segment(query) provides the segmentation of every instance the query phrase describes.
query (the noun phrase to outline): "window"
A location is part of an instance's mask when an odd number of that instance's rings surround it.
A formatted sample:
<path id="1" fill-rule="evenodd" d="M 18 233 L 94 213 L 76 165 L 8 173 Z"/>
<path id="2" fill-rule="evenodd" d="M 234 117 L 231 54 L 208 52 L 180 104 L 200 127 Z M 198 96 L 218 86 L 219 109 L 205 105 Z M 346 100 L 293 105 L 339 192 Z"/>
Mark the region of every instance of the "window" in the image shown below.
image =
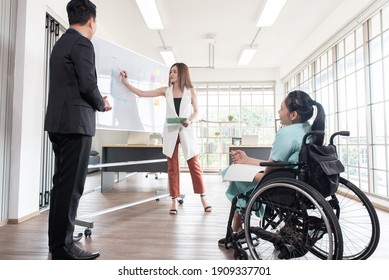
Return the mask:
<path id="1" fill-rule="evenodd" d="M 389 177 L 389 43 L 389 6 L 369 19 L 322 54 L 308 66 L 286 82 L 285 88 L 287 92 L 293 89 L 301 89 L 306 91 L 322 104 L 326 112 L 326 130 L 327 138 L 333 133 L 340 130 L 350 130 L 350 136 L 337 139 L 339 156 L 346 168 L 344 176 L 363 190 L 382 197 L 389 197 L 388 181 Z M 312 77 L 314 81 L 312 89 L 308 90 L 305 82 Z M 315 71 L 310 76 L 309 67 L 313 67 Z"/>
<path id="2" fill-rule="evenodd" d="M 232 143 L 232 137 L 240 137 L 245 134 L 248 135 L 259 135 L 260 145 L 269 146 L 271 145 L 275 135 L 275 110 L 274 101 L 275 97 L 274 83 L 259 83 L 220 84 L 202 83 L 195 84 L 198 99 L 199 109 L 198 121 L 196 122 L 199 148 L 199 159 L 203 169 L 215 169 L 219 170 L 228 166 L 229 162 L 228 154 L 226 152 L 226 147 Z M 233 123 L 228 121 L 229 114 L 234 117 Z M 208 122 L 202 122 L 199 120 L 205 120 Z"/>

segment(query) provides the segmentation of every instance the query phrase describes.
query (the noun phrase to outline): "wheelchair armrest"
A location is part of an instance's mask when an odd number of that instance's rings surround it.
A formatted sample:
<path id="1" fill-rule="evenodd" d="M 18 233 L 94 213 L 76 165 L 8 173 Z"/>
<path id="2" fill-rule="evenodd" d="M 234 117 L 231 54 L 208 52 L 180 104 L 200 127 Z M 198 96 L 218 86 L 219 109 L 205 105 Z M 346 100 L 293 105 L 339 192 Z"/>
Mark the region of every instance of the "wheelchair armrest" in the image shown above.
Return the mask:
<path id="1" fill-rule="evenodd" d="M 299 165 L 298 163 L 282 162 L 260 162 L 259 164 L 260 166 L 264 166 L 281 167 L 297 166 Z"/>

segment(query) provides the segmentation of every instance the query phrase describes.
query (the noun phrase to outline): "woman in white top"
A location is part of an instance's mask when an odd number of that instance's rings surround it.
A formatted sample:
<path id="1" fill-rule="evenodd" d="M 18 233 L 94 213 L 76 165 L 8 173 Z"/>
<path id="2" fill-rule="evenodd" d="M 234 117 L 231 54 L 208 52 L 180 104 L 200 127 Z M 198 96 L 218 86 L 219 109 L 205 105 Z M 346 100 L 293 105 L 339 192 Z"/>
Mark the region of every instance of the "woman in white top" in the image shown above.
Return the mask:
<path id="1" fill-rule="evenodd" d="M 205 212 L 211 212 L 212 208 L 207 202 L 205 195 L 205 187 L 202 176 L 202 172 L 197 157 L 198 152 L 195 134 L 192 124 L 198 113 L 197 97 L 191 81 L 188 67 L 183 63 L 176 63 L 170 68 L 169 79 L 169 86 L 145 91 L 136 88 L 129 83 L 127 79 L 127 73 L 125 70 L 121 71 L 122 82 L 133 93 L 141 97 L 149 97 L 166 96 L 166 118 L 184 118 L 186 120 L 176 124 L 169 124 L 165 121 L 163 133 L 163 153 L 167 156 L 168 164 L 168 174 L 170 193 L 172 200 L 172 206 L 169 214 L 177 214 L 177 198 L 180 194 L 180 188 L 179 183 L 180 179 L 178 155 L 178 145 L 181 143 L 182 150 L 184 157 L 187 161 L 193 184 L 194 193 L 200 194 L 201 201 Z"/>

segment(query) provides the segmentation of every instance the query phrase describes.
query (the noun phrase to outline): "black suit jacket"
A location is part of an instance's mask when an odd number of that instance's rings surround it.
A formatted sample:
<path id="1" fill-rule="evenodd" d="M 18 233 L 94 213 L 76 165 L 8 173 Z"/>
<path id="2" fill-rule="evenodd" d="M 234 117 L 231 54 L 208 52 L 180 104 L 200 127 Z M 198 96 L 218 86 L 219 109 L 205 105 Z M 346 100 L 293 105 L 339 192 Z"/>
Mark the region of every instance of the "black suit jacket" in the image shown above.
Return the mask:
<path id="1" fill-rule="evenodd" d="M 103 111 L 105 104 L 97 85 L 97 78 L 95 66 L 95 58 L 94 47 L 90 40 L 82 35 L 77 31 L 73 29 L 68 29 L 56 43 L 52 51 L 50 62 L 50 74 L 49 95 L 44 127 L 46 131 L 54 133 L 67 134 L 72 134 L 74 133 L 94 136 L 96 128 L 96 111 Z"/>

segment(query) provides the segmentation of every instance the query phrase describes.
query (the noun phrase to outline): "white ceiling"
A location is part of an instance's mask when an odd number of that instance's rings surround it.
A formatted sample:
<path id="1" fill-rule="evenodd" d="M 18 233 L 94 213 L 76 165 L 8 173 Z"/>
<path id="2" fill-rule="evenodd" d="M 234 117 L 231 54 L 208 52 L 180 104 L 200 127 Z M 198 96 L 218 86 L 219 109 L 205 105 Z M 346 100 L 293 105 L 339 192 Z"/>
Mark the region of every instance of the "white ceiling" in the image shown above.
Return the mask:
<path id="1" fill-rule="evenodd" d="M 240 54 L 245 45 L 253 43 L 258 46 L 258 50 L 251 64 L 244 67 L 258 69 L 279 68 L 284 72 L 288 68 L 295 67 L 309 56 L 347 23 L 352 20 L 365 9 L 374 2 L 386 2 L 382 0 L 288 0 L 276 22 L 272 27 L 262 28 L 255 39 L 257 31 L 256 22 L 258 14 L 265 0 L 156 0 L 157 5 L 165 28 L 160 31 L 166 47 L 173 47 L 177 61 L 186 63 L 190 67 L 206 68 L 213 65 L 215 69 L 228 69 L 232 71 L 243 67 L 237 65 Z M 131 50 L 163 63 L 158 49 L 164 46 L 158 31 L 148 29 L 138 8 L 135 0 L 92 0 L 97 6 L 97 14 L 98 30 L 96 35 L 102 37 Z M 69 0 L 41 0 L 66 23 L 67 19 L 65 6 Z M 210 61 L 209 43 L 206 38 L 213 35 L 216 42 L 214 46 L 214 60 Z"/>
<path id="2" fill-rule="evenodd" d="M 207 67 L 212 65 L 216 68 L 236 68 L 240 53 L 244 46 L 251 44 L 258 30 L 256 23 L 258 13 L 264 0 L 156 0 L 157 5 L 165 28 L 160 31 L 166 46 L 173 48 L 177 61 L 184 62 L 191 67 Z M 274 25 L 260 30 L 254 42 L 258 46 L 258 50 L 249 68 L 261 68 L 276 67 L 286 60 L 290 54 L 300 47 L 300 42 L 304 41 L 343 1 L 339 0 L 289 0 L 284 7 Z M 98 27 L 100 32 L 114 41 L 118 44 L 158 61 L 163 62 L 158 49 L 164 45 L 158 31 L 148 29 L 134 0 L 96 0 L 98 11 Z M 210 61 L 209 42 L 206 37 L 215 36 L 214 59 Z"/>

